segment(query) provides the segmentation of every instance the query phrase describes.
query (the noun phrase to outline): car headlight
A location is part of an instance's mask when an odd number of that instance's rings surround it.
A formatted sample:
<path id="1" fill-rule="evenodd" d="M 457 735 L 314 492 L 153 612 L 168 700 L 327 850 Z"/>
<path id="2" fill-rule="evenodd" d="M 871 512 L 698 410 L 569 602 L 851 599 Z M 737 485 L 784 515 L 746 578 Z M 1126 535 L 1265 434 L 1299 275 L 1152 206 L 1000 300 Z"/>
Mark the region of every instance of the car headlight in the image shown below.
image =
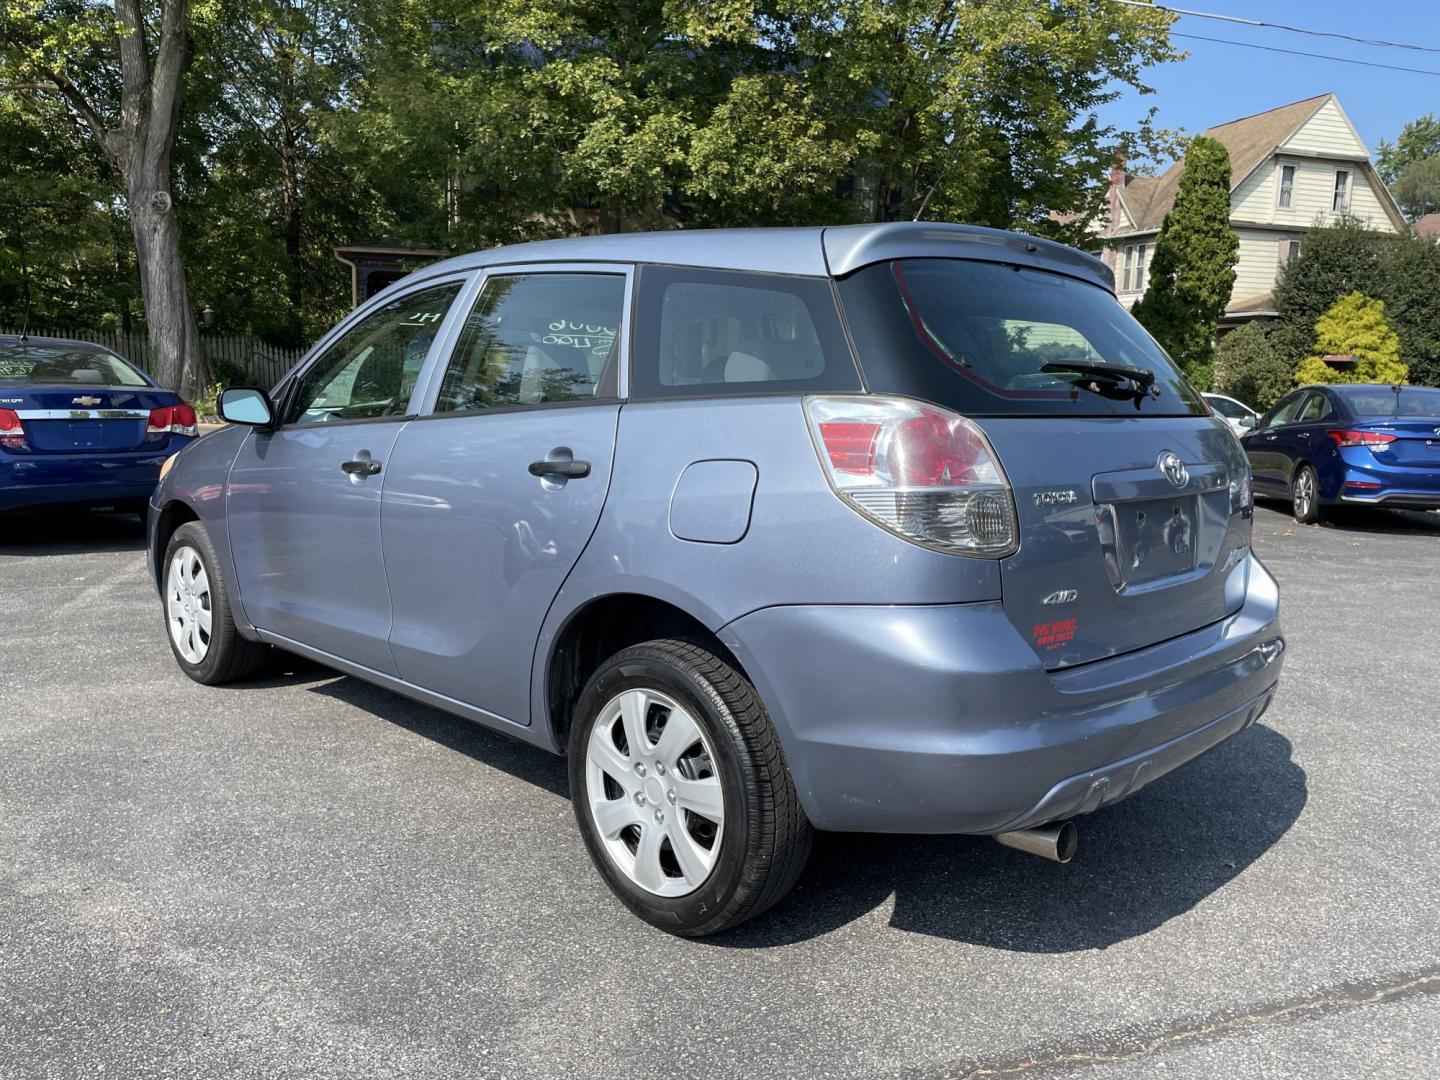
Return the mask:
<path id="1" fill-rule="evenodd" d="M 163 482 L 166 476 L 174 464 L 178 453 L 169 456 L 162 464 L 159 471 L 159 481 Z"/>

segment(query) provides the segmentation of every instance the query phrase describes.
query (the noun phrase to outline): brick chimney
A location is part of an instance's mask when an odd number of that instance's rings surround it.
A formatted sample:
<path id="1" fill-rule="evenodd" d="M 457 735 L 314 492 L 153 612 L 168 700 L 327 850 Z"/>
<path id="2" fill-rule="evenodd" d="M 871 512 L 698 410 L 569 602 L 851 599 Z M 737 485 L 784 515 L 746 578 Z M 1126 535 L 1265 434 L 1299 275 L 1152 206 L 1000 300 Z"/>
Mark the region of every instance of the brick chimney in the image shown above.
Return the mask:
<path id="1" fill-rule="evenodd" d="M 1109 173 L 1109 212 L 1105 235 L 1112 236 L 1116 232 L 1120 219 L 1120 197 L 1127 180 L 1125 147 L 1121 145 L 1116 147 L 1114 160 Z"/>

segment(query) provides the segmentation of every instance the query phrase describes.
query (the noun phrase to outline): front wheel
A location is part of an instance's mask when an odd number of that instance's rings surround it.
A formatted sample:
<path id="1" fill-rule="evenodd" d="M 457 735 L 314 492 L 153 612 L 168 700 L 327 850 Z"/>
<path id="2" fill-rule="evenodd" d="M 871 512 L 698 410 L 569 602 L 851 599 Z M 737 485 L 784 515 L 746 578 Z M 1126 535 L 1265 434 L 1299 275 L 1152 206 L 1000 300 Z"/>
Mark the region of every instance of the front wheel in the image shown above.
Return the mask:
<path id="1" fill-rule="evenodd" d="M 220 571 L 218 557 L 204 525 L 194 521 L 179 526 L 167 545 L 163 565 L 163 599 L 167 633 L 175 658 L 185 674 L 201 684 L 214 685 L 244 678 L 259 669 L 270 652 L 267 646 L 244 639 L 235 627 L 227 587 Z"/>
<path id="2" fill-rule="evenodd" d="M 622 650 L 599 667 L 579 699 L 569 740 L 569 778 L 576 819 L 592 859 L 614 893 L 643 920 L 677 935 L 698 937 L 728 929 L 767 910 L 790 890 L 806 862 L 812 836 L 769 718 L 747 678 L 701 644 L 679 640 L 658 640 Z"/>
<path id="3" fill-rule="evenodd" d="M 1313 524 L 1319 521 L 1321 514 L 1318 491 L 1318 478 L 1314 468 L 1307 464 L 1302 466 L 1296 474 L 1292 486 L 1292 499 L 1294 516 L 1297 522 L 1304 524 Z"/>

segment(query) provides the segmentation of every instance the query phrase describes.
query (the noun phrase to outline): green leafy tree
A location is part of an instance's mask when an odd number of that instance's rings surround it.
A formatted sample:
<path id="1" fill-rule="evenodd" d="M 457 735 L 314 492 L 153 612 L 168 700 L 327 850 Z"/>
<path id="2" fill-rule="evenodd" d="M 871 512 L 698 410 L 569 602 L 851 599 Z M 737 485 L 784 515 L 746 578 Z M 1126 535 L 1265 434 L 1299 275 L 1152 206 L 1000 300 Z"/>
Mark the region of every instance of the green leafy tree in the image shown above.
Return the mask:
<path id="1" fill-rule="evenodd" d="M 1268 336 L 1272 345 L 1293 367 L 1305 358 L 1323 351 L 1316 343 L 1315 323 L 1338 300 L 1356 290 L 1384 301 L 1387 319 L 1399 338 L 1413 380 L 1424 385 L 1440 385 L 1440 247 L 1420 237 L 1374 233 L 1360 220 L 1350 219 L 1309 231 L 1298 254 L 1287 263 L 1276 286 L 1275 304 L 1281 320 Z"/>
<path id="2" fill-rule="evenodd" d="M 1214 366 L 1214 387 L 1217 392 L 1233 397 L 1262 412 L 1267 409 L 1293 388 L 1295 382 L 1293 366 L 1277 353 L 1268 340 L 1265 327 L 1253 320 L 1221 337 L 1215 351 Z"/>
<path id="3" fill-rule="evenodd" d="M 1384 301 L 1386 317 L 1399 338 L 1402 356 L 1409 367 L 1411 381 L 1421 385 L 1440 386 L 1440 246 L 1428 239 L 1412 236 L 1390 236 L 1379 241 L 1374 278 L 1366 292 Z"/>
<path id="4" fill-rule="evenodd" d="M 1132 312 L 1182 366 L 1192 382 L 1204 389 L 1210 386 L 1216 324 L 1228 304 L 1235 280 L 1239 241 L 1230 225 L 1230 160 L 1224 144 L 1204 136 L 1193 139 L 1187 150 L 1174 206 L 1165 218 L 1156 241 L 1148 288 Z"/>
<path id="5" fill-rule="evenodd" d="M 1338 370 L 1329 366 L 1319 355 L 1301 361 L 1296 378 L 1298 385 L 1321 383 L 1406 383 L 1409 369 L 1401 360 L 1399 338 L 1386 320 L 1384 303 L 1356 291 L 1337 300 L 1317 322 L 1315 327 L 1317 350 L 1323 355 L 1354 355 L 1357 359 L 1353 365 Z"/>
<path id="6" fill-rule="evenodd" d="M 1144 121 L 1128 134 L 1093 119 L 1120 85 L 1136 86 L 1145 67 L 1171 58 L 1167 12 L 1108 4 L 986 0 L 970 4 L 872 0 L 639 0 L 537 0 L 531 4 L 398 0 L 370 11 L 354 129 L 420 201 L 408 221 L 414 238 L 467 246 L 537 236 L 655 226 L 774 224 L 906 219 L 916 215 L 1031 228 L 1079 238 L 1104 197 L 1100 182 L 1118 140 L 1147 146 L 1161 136 Z"/>
<path id="7" fill-rule="evenodd" d="M 1381 239 L 1362 219 L 1347 216 L 1328 226 L 1313 228 L 1304 238 L 1299 252 L 1285 264 L 1277 281 L 1274 297 L 1280 324 L 1271 334 L 1271 343 L 1292 367 L 1316 352 L 1315 326 L 1318 319 L 1340 298 L 1357 290 L 1373 295 L 1373 285 L 1379 275 Z"/>
<path id="8" fill-rule="evenodd" d="M 1405 124 L 1394 143 L 1383 139 L 1378 147 L 1376 165 L 1383 180 L 1388 184 L 1393 184 L 1406 167 L 1418 161 L 1440 156 L 1440 115 L 1426 114 Z"/>
<path id="9" fill-rule="evenodd" d="M 1390 186 L 1392 193 L 1406 215 L 1413 219 L 1435 212 L 1440 212 L 1440 155 L 1413 162 L 1404 168 Z"/>
<path id="10" fill-rule="evenodd" d="M 114 0 L 113 7 L 81 0 L 0 0 L 0 81 L 13 90 L 58 95 L 92 139 L 120 184 L 133 234 L 154 372 L 163 384 L 193 395 L 202 387 L 204 366 L 194 314 L 190 303 L 172 187 L 172 160 L 184 76 L 191 58 L 189 0 Z"/>

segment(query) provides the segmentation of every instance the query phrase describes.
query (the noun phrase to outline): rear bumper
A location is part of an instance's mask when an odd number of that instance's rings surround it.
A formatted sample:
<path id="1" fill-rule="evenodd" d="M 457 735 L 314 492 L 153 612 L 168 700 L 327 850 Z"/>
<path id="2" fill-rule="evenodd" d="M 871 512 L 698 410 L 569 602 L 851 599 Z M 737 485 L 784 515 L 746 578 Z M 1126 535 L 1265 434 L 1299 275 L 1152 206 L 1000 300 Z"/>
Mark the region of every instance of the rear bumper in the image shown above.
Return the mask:
<path id="1" fill-rule="evenodd" d="M 752 613 L 722 629 L 721 637 L 744 665 L 769 708 L 807 814 L 819 828 L 849 831 L 994 834 L 1086 812 L 1124 797 L 1254 722 L 1271 701 L 1284 662 L 1276 583 L 1253 554 L 1231 573 L 1245 573 L 1245 598 L 1239 612 L 1201 630 L 1123 656 L 1048 673 L 996 603 L 902 607 L 778 607 Z"/>
<path id="2" fill-rule="evenodd" d="M 1341 451 L 1342 473 L 1338 479 L 1334 497 L 1339 503 L 1423 509 L 1440 509 L 1440 467 L 1384 465 L 1365 448 L 1347 448 Z"/>
<path id="3" fill-rule="evenodd" d="M 78 505 L 97 505 L 146 500 L 156 485 L 161 463 L 179 448 L 176 438 L 164 450 L 145 454 L 80 455 L 0 454 L 0 510 L 47 506 Z"/>

